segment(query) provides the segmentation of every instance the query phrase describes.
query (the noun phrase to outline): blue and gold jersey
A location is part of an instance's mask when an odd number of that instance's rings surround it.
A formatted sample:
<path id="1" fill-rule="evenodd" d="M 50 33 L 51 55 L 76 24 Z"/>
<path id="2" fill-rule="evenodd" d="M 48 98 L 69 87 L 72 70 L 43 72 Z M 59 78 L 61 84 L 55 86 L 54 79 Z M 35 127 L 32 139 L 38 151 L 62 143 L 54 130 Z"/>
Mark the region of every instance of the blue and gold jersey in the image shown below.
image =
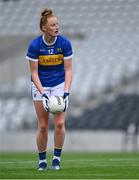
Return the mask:
<path id="1" fill-rule="evenodd" d="M 71 45 L 70 41 L 66 38 L 60 35 L 57 36 L 53 44 L 47 44 L 45 40 L 43 35 L 41 35 L 33 40 L 30 44 L 28 50 L 26 57 L 29 61 L 30 60 L 38 62 L 38 74 L 43 87 L 52 87 L 57 85 L 65 81 L 65 75 L 64 64 L 64 60 L 72 58 L 73 54 Z"/>

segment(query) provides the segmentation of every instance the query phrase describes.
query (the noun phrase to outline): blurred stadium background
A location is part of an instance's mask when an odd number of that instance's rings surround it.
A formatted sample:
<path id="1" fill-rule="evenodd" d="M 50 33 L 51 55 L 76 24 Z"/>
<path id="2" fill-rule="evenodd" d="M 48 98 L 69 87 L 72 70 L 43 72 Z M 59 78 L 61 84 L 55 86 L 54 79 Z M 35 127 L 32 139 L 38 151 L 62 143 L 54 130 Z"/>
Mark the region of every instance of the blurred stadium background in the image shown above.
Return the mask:
<path id="1" fill-rule="evenodd" d="M 40 33 L 39 26 L 40 11 L 45 7 L 49 7 L 53 9 L 55 13 L 59 18 L 61 33 L 69 37 L 72 42 L 74 51 L 73 66 L 74 75 L 70 98 L 70 105 L 66 120 L 67 134 L 64 148 L 71 150 L 106 151 L 138 151 L 139 105 L 139 0 L 43 0 L 0 0 L 0 151 L 17 150 L 32 150 L 36 149 L 35 138 L 35 134 L 37 123 L 36 117 L 30 95 L 30 77 L 28 63 L 25 59 L 26 53 L 30 40 Z M 50 145 L 49 149 L 53 148 L 52 144 L 53 140 L 53 122 L 51 119 L 50 126 Z"/>

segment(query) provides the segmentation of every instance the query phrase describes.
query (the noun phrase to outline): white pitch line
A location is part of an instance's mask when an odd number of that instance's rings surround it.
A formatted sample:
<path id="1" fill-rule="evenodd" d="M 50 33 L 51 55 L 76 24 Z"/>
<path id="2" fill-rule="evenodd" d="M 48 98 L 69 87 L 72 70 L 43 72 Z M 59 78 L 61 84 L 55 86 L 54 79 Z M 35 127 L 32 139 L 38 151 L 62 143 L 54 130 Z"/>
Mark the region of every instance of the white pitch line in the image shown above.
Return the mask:
<path id="1" fill-rule="evenodd" d="M 2 161 L 1 163 L 0 161 L 0 164 L 11 164 L 15 163 L 19 164 L 30 163 L 36 163 L 38 161 L 12 161 L 6 162 Z"/>
<path id="2" fill-rule="evenodd" d="M 108 161 L 106 162 L 111 161 L 126 161 L 124 162 L 129 161 L 139 161 L 139 158 L 118 158 L 120 159 L 115 158 L 112 158 L 108 159 L 87 159 L 89 160 L 80 159 L 76 160 L 72 159 L 66 160 L 68 159 L 63 160 L 66 162 L 99 162 L 106 161 L 104 162 Z M 10 161 L 8 162 L 0 161 L 0 164 L 9 164 L 16 163 L 20 164 L 27 163 L 37 163 L 37 161 L 30 161 L 26 160 L 28 161 Z"/>
<path id="3" fill-rule="evenodd" d="M 106 161 L 134 161 L 132 160 L 136 161 L 139 161 L 139 158 L 118 158 L 120 159 L 116 158 L 112 158 L 108 159 L 92 159 L 86 160 L 82 159 L 76 160 L 71 159 L 73 160 L 68 159 L 70 160 L 66 160 L 64 161 L 75 162 L 79 161 L 82 162 L 93 162 Z"/>

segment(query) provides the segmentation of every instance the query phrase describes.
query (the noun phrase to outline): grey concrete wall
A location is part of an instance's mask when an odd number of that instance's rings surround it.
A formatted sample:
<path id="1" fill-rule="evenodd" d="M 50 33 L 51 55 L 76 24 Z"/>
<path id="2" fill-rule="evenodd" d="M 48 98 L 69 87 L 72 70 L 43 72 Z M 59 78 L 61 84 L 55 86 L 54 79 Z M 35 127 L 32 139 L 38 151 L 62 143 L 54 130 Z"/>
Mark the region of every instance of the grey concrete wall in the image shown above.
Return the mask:
<path id="1" fill-rule="evenodd" d="M 124 147 L 124 142 L 123 140 L 124 136 L 122 132 L 116 131 L 67 131 L 64 147 L 64 151 L 121 151 L 125 150 Z M 36 132 L 34 131 L 24 131 L 20 132 L 9 132 L 11 133 L 6 132 L 0 133 L 0 151 L 37 151 L 36 144 Z M 53 150 L 53 131 L 50 131 L 49 134 L 48 150 Z M 131 141 L 129 141 L 127 145 L 127 149 L 128 151 L 132 151 L 134 147 Z"/>
<path id="2" fill-rule="evenodd" d="M 0 37 L 1 46 L 0 47 L 0 55 L 1 53 L 0 60 L 0 83 L 12 83 L 16 81 L 16 79 L 20 78 L 21 77 L 27 77 L 29 74 L 29 67 L 28 62 L 25 58 L 29 43 L 32 38 L 32 36 L 20 36 L 22 37 L 16 36 L 12 36 L 8 37 Z"/>

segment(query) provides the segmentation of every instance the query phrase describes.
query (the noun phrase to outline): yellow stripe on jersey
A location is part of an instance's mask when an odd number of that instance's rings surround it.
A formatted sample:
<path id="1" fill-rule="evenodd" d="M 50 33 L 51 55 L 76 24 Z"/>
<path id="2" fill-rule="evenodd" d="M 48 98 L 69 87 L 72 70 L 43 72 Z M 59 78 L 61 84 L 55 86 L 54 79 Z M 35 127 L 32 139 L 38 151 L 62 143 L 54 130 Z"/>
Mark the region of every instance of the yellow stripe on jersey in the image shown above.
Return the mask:
<path id="1" fill-rule="evenodd" d="M 62 64 L 63 59 L 63 55 L 62 54 L 58 54 L 56 55 L 40 55 L 38 59 L 39 59 L 39 64 L 42 65 L 58 65 Z"/>

